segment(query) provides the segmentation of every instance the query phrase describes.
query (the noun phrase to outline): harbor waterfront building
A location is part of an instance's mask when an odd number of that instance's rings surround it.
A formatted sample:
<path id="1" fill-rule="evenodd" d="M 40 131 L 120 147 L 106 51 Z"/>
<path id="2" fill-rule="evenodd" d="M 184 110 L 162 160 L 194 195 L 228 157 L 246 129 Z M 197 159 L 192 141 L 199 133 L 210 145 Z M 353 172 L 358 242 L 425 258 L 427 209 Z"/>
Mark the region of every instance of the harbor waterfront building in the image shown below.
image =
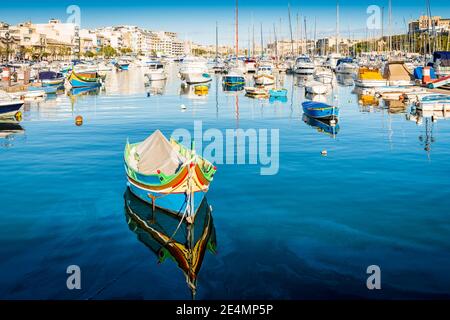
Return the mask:
<path id="1" fill-rule="evenodd" d="M 415 33 L 430 32 L 434 30 L 438 33 L 450 33 L 450 18 L 443 18 L 439 16 L 434 16 L 430 18 L 429 16 L 420 16 L 418 20 L 413 21 L 409 22 L 409 33 Z"/>
<path id="2" fill-rule="evenodd" d="M 136 26 L 111 26 L 93 29 L 79 29 L 74 23 L 63 23 L 56 19 L 51 19 L 46 23 L 35 24 L 29 21 L 13 25 L 0 21 L 0 37 L 4 37 L 7 33 L 13 39 L 9 49 L 9 58 L 16 59 L 40 59 L 45 58 L 58 59 L 67 58 L 71 56 L 84 55 L 89 52 L 98 54 L 102 47 L 110 46 L 118 52 L 126 49 L 130 53 L 146 55 L 164 55 L 178 57 L 186 54 L 186 45 L 184 41 L 180 40 L 176 32 L 147 30 Z M 0 50 L 4 51 L 0 42 Z"/>

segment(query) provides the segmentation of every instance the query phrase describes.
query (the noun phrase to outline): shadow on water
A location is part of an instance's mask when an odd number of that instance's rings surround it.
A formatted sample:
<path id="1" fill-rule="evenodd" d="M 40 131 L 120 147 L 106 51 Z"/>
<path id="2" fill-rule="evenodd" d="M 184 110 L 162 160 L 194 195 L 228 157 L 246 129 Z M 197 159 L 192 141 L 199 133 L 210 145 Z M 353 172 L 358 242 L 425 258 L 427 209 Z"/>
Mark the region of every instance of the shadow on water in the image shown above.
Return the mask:
<path id="1" fill-rule="evenodd" d="M 18 121 L 11 119 L 0 119 L 0 138 L 2 142 L 0 146 L 8 148 L 13 146 L 13 142 L 17 135 L 23 135 L 25 132 L 24 128 L 20 125 Z"/>
<path id="2" fill-rule="evenodd" d="M 336 137 L 340 130 L 340 127 L 338 123 L 334 124 L 333 125 L 330 121 L 322 120 L 315 119 L 305 114 L 303 114 L 303 121 L 310 126 L 316 128 L 318 132 L 327 134 L 334 138 Z"/>
<path id="3" fill-rule="evenodd" d="M 192 298 L 195 299 L 198 277 L 206 251 L 216 254 L 217 240 L 210 206 L 205 198 L 198 210 L 195 220 L 193 224 L 188 224 L 183 221 L 180 222 L 180 218 L 159 209 L 152 211 L 152 207 L 142 201 L 133 195 L 128 187 L 124 195 L 126 220 L 130 230 L 135 233 L 138 239 L 156 255 L 158 263 L 162 263 L 169 259 L 175 262 L 182 271 L 186 279 L 187 286 L 191 290 Z"/>

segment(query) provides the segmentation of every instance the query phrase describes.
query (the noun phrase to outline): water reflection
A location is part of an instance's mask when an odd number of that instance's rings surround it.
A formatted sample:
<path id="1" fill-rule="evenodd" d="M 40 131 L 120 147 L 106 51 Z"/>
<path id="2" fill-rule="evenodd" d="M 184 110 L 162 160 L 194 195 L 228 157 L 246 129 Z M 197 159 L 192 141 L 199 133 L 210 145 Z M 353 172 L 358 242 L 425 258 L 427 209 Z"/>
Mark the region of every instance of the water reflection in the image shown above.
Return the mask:
<path id="1" fill-rule="evenodd" d="M 2 140 L 2 144 L 0 144 L 4 147 L 12 147 L 16 136 L 25 134 L 25 131 L 21 125 L 20 126 L 19 122 L 13 119 L 1 119 L 0 122 L 0 139 Z"/>
<path id="2" fill-rule="evenodd" d="M 194 223 L 190 225 L 184 222 L 180 222 L 179 218 L 157 209 L 153 212 L 151 207 L 137 198 L 127 189 L 124 195 L 126 220 L 130 230 L 136 234 L 138 239 L 154 253 L 157 258 L 158 263 L 162 263 L 168 259 L 173 260 L 182 271 L 185 277 L 187 285 L 191 292 L 193 298 L 195 298 L 198 277 L 206 251 L 215 254 L 217 246 L 216 235 L 211 210 L 207 202 L 206 198 L 200 206 L 197 213 Z"/>
<path id="3" fill-rule="evenodd" d="M 337 74 L 337 76 L 336 76 L 338 84 L 342 86 L 349 87 L 354 85 L 354 79 L 352 75 L 344 74 Z"/>
<path id="4" fill-rule="evenodd" d="M 166 86 L 167 82 L 167 80 L 158 80 L 154 81 L 150 81 L 146 86 L 147 91 L 147 95 L 164 95 L 165 93 Z"/>
<path id="5" fill-rule="evenodd" d="M 327 134 L 334 138 L 336 137 L 340 130 L 340 127 L 338 123 L 333 123 L 329 121 L 316 119 L 312 118 L 305 114 L 303 114 L 303 121 L 310 126 L 316 128 L 318 132 Z"/>

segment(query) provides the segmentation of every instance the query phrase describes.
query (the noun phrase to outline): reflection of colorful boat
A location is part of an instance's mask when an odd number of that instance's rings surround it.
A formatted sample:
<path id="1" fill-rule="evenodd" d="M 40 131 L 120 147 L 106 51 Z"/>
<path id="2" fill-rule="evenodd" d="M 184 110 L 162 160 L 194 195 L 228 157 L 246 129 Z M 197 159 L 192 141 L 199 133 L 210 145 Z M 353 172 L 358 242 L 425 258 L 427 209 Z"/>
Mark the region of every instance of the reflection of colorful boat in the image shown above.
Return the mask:
<path id="1" fill-rule="evenodd" d="M 333 137 L 337 135 L 340 129 L 340 128 L 339 124 L 333 124 L 328 121 L 323 120 L 319 120 L 308 116 L 309 115 L 303 114 L 303 121 L 310 126 L 314 127 L 320 132 L 326 133 L 333 136 Z"/>
<path id="2" fill-rule="evenodd" d="M 279 102 L 286 103 L 288 100 L 287 96 L 283 96 L 277 97 L 270 96 L 269 101 L 270 103 L 274 103 L 278 101 Z"/>
<path id="3" fill-rule="evenodd" d="M 124 196 L 125 200 L 126 219 L 130 229 L 136 234 L 138 239 L 152 251 L 156 255 L 158 263 L 162 263 L 169 258 L 175 262 L 185 275 L 186 281 L 194 298 L 197 288 L 197 281 L 204 257 L 208 250 L 215 255 L 217 245 L 214 225 L 210 207 L 205 199 L 200 206 L 195 220 L 193 224 L 180 224 L 179 218 L 166 214 L 165 212 L 157 210 L 152 211 L 148 205 L 136 197 L 127 189 Z"/>
<path id="4" fill-rule="evenodd" d="M 261 98 L 268 98 L 269 96 L 268 90 L 263 87 L 245 87 L 246 95 L 250 97 Z"/>
<path id="5" fill-rule="evenodd" d="M 282 88 L 280 89 L 270 89 L 269 92 L 270 97 L 286 97 L 287 95 L 287 89 Z"/>
<path id="6" fill-rule="evenodd" d="M 198 85 L 194 87 L 194 93 L 197 95 L 204 95 L 208 94 L 209 90 L 209 87 L 205 85 Z"/>
<path id="7" fill-rule="evenodd" d="M 335 119 L 338 117 L 339 113 L 339 108 L 334 106 L 329 105 L 325 103 L 315 102 L 312 101 L 302 102 L 303 112 L 310 117 L 318 119 Z"/>
<path id="8" fill-rule="evenodd" d="M 229 85 L 224 84 L 223 86 L 223 90 L 226 92 L 235 92 L 244 90 L 244 86 L 243 84 Z"/>
<path id="9" fill-rule="evenodd" d="M 421 110 L 432 111 L 430 110 L 437 111 L 450 111 L 450 95 L 438 94 L 432 94 L 434 95 L 429 95 L 422 98 L 419 103 L 418 102 L 417 108 Z"/>
<path id="10" fill-rule="evenodd" d="M 28 87 L 28 91 L 43 91 L 47 94 L 56 94 L 59 88 L 57 87 L 59 86 L 54 86 L 38 87 L 34 87 L 30 86 L 32 87 Z"/>
<path id="11" fill-rule="evenodd" d="M 69 93 L 73 96 L 83 95 L 95 95 L 99 93 L 100 89 L 101 88 L 95 87 L 97 88 L 83 87 L 81 88 L 72 88 Z"/>
<path id="12" fill-rule="evenodd" d="M 134 144 L 127 143 L 125 149 L 125 168 L 130 189 L 136 196 L 146 202 L 175 214 L 188 217 L 193 219 L 213 179 L 216 169 L 209 161 L 195 154 L 194 150 L 189 149 L 172 139 L 168 141 L 158 129 L 143 142 Z"/>
<path id="13" fill-rule="evenodd" d="M 73 88 L 88 87 L 92 88 L 101 86 L 101 78 L 97 72 L 93 72 L 75 73 L 75 71 L 72 71 L 68 79 Z"/>

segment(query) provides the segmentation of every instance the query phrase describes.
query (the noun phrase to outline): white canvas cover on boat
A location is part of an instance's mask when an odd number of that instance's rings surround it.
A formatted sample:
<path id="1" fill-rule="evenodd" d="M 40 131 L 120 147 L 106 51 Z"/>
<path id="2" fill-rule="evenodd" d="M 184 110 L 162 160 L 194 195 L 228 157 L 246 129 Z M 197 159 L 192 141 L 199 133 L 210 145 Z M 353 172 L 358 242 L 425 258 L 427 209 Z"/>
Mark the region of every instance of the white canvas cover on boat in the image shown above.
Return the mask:
<path id="1" fill-rule="evenodd" d="M 401 62 L 399 63 L 388 63 L 385 68 L 384 73 L 384 78 L 389 80 L 392 81 L 410 81 L 413 79 L 412 74 L 407 68 L 405 64 Z"/>
<path id="2" fill-rule="evenodd" d="M 157 130 L 144 141 L 137 146 L 136 151 L 138 158 L 137 168 L 140 173 L 147 174 L 156 174 L 158 170 L 167 175 L 171 175 L 177 172 L 179 168 L 186 160 L 174 149 L 172 145 L 159 130 Z"/>

